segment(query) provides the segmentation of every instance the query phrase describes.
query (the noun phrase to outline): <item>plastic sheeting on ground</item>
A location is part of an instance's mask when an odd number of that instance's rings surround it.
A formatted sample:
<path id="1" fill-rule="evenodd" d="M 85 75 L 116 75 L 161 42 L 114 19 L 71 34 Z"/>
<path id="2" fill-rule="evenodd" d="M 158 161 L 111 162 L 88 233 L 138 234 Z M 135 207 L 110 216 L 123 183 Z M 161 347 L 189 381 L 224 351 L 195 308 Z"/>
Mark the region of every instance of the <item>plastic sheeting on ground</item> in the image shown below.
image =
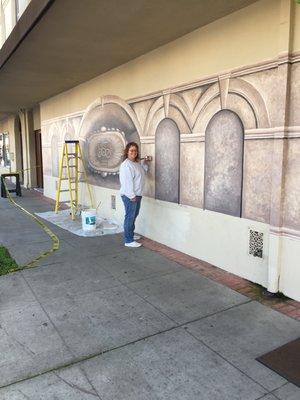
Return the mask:
<path id="1" fill-rule="evenodd" d="M 96 229 L 89 231 L 82 229 L 82 225 L 81 216 L 77 216 L 75 220 L 71 220 L 70 210 L 63 210 L 56 213 L 53 211 L 38 213 L 34 213 L 39 217 L 48 221 L 54 224 L 79 236 L 92 237 L 96 236 L 100 236 L 108 234 L 113 234 L 122 232 L 124 230 L 112 219 L 108 219 L 102 218 L 97 216 L 96 221 Z"/>

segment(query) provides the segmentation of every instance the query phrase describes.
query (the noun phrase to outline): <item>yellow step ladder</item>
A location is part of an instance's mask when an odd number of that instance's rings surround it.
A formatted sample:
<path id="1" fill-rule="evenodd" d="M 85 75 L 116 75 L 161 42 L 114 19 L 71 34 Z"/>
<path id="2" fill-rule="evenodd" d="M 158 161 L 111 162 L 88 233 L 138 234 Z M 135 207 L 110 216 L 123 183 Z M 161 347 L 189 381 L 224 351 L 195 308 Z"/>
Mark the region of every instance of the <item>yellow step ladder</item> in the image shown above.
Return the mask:
<path id="1" fill-rule="evenodd" d="M 60 203 L 70 203 L 71 215 L 72 220 L 75 220 L 76 215 L 79 211 L 79 183 L 86 183 L 88 190 L 90 201 L 91 208 L 93 208 L 93 204 L 90 186 L 87 181 L 87 177 L 86 172 L 84 166 L 81 148 L 78 140 L 66 140 L 63 146 L 63 150 L 61 159 L 60 164 L 58 185 L 57 189 L 56 198 L 55 212 L 58 213 L 60 207 Z M 69 192 L 69 199 L 66 201 L 60 202 L 60 194 L 63 192 Z M 68 189 L 62 189 L 62 181 L 68 181 Z M 81 165 L 82 171 L 79 171 L 79 160 L 81 161 Z"/>

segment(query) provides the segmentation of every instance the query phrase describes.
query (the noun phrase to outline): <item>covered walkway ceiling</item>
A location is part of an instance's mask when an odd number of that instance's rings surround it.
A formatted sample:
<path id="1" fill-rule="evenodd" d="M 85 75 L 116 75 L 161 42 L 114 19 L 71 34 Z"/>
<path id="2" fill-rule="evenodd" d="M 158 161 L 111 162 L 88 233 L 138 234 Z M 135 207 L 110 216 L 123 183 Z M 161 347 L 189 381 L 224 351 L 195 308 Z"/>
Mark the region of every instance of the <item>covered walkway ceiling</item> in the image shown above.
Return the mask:
<path id="1" fill-rule="evenodd" d="M 254 0 L 127 0 L 57 0 L 48 2 L 48 8 L 38 21 L 34 23 L 34 8 L 40 0 L 32 0 L 5 46 L 9 45 L 13 52 L 5 57 L 1 48 L 0 57 L 4 63 L 0 69 L 0 111 L 2 116 L 8 112 L 14 112 L 22 108 L 31 107 L 41 101 L 62 92 L 158 47 L 217 19 L 255 2 Z M 19 45 L 17 39 L 20 25 L 26 18 L 30 30 Z"/>

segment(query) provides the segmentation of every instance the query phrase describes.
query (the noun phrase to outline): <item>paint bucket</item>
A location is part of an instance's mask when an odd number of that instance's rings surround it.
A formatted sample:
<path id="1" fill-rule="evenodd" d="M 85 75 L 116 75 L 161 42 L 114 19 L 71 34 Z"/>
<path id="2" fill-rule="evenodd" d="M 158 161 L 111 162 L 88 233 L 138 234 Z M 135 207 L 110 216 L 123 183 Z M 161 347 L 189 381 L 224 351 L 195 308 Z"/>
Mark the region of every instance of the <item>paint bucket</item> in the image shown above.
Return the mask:
<path id="1" fill-rule="evenodd" d="M 82 229 L 85 231 L 92 231 L 96 229 L 96 210 L 94 209 L 89 209 L 81 212 L 82 222 Z"/>

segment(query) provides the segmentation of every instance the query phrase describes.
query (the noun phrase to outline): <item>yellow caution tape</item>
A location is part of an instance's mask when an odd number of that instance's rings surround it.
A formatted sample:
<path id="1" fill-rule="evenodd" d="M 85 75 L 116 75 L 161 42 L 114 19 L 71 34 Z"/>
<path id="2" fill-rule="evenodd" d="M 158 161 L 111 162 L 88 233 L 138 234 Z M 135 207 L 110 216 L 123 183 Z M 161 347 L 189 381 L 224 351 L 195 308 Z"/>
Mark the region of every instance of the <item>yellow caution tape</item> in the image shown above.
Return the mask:
<path id="1" fill-rule="evenodd" d="M 10 272 L 14 272 L 19 271 L 25 269 L 36 267 L 37 262 L 53 253 L 55 251 L 59 249 L 59 240 L 57 236 L 47 227 L 45 223 L 40 220 L 40 219 L 30 212 L 14 201 L 6 185 L 5 178 L 1 179 L 3 180 L 4 186 L 9 200 L 13 205 L 32 218 L 37 224 L 41 226 L 44 231 L 49 235 L 52 241 L 52 247 L 51 249 L 41 253 L 36 257 L 26 264 L 10 270 Z"/>

